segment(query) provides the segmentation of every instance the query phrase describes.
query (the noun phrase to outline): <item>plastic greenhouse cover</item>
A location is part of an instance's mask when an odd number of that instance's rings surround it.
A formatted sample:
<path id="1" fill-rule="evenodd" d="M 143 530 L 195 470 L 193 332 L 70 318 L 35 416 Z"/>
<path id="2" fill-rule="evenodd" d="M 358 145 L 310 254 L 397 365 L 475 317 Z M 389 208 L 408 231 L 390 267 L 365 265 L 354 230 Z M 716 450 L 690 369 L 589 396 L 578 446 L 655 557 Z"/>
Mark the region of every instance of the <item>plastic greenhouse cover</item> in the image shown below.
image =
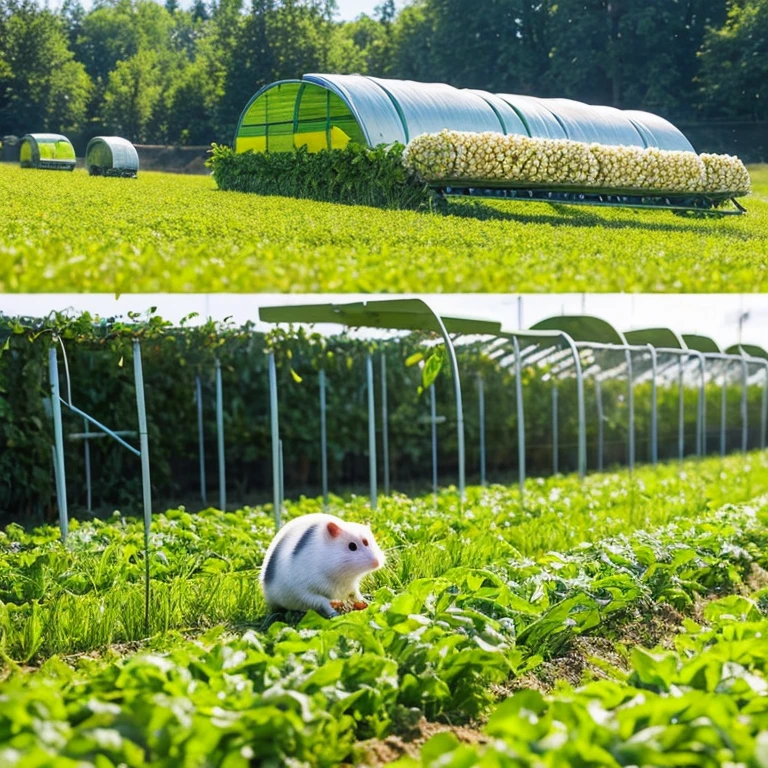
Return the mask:
<path id="1" fill-rule="evenodd" d="M 303 80 L 328 88 L 336 93 L 349 104 L 364 132 L 369 145 L 388 144 L 395 142 L 406 143 L 406 135 L 402 121 L 392 101 L 384 90 L 377 84 L 368 78 L 354 75 L 338 75 L 306 74 Z"/>
<path id="2" fill-rule="evenodd" d="M 630 120 L 619 110 L 608 107 L 599 107 L 591 106 L 569 99 L 557 98 L 555 99 L 541 99 L 542 103 L 555 114 L 563 126 L 569 139 L 586 143 L 598 143 L 606 145 L 620 145 L 644 147 L 645 144 L 641 135 Z"/>
<path id="3" fill-rule="evenodd" d="M 552 112 L 543 104 L 542 100 L 528 96 L 508 94 L 497 94 L 500 98 L 510 105 L 519 115 L 527 128 L 530 136 L 536 138 L 563 139 L 567 138 L 565 131 Z"/>
<path id="4" fill-rule="evenodd" d="M 428 84 L 411 81 L 403 81 L 375 78 L 369 78 L 387 91 L 398 106 L 406 125 L 408 141 L 424 133 L 435 133 L 449 126 L 452 130 L 481 132 L 485 131 L 502 132 L 502 126 L 497 116 L 486 101 L 470 91 L 461 90 L 445 84 L 437 83 Z"/>
<path id="5" fill-rule="evenodd" d="M 506 134 L 516 134 L 525 136 L 529 135 L 525 125 L 519 115 L 508 103 L 498 96 L 488 92 L 480 90 L 470 90 L 470 92 L 485 100 L 492 108 L 502 122 L 502 127 Z"/>
<path id="6" fill-rule="evenodd" d="M 657 115 L 642 111 L 626 110 L 622 113 L 634 123 L 646 131 L 654 138 L 650 146 L 656 146 L 664 150 L 695 151 L 692 145 L 679 129 L 663 118 Z"/>

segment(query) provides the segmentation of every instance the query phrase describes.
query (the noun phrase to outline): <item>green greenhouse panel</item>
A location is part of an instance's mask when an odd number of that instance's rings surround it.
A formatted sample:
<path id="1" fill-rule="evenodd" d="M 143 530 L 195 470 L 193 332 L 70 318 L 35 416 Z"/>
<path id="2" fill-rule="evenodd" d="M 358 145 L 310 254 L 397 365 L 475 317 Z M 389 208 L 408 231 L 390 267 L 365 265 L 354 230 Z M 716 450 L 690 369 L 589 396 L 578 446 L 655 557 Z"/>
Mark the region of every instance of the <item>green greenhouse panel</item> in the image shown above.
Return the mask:
<path id="1" fill-rule="evenodd" d="M 90 175 L 96 175 L 126 177 L 136 177 L 139 167 L 139 160 L 137 151 L 132 143 L 122 137 L 94 137 L 87 145 L 85 165 Z"/>
<path id="2" fill-rule="evenodd" d="M 19 157 L 21 168 L 32 168 L 73 171 L 76 165 L 76 157 L 74 148 L 70 141 L 65 136 L 57 134 L 38 133 L 24 135 L 21 140 Z"/>

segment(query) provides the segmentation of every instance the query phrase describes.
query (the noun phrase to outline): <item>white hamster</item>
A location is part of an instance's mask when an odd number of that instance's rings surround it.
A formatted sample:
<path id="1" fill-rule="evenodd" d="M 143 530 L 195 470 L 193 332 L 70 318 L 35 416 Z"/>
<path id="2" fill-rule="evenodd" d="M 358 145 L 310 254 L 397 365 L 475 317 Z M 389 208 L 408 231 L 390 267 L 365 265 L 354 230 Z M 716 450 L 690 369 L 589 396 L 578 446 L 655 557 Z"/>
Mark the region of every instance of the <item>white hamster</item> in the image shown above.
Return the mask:
<path id="1" fill-rule="evenodd" d="M 314 513 L 295 518 L 282 527 L 270 544 L 265 556 L 260 576 L 261 586 L 269 608 L 302 611 L 312 609 L 329 618 L 338 614 L 337 609 L 342 602 L 352 598 L 358 603 L 355 607 L 366 607 L 358 586 L 363 576 L 382 567 L 385 557 L 368 526 L 357 523 L 348 522 L 329 514 Z"/>

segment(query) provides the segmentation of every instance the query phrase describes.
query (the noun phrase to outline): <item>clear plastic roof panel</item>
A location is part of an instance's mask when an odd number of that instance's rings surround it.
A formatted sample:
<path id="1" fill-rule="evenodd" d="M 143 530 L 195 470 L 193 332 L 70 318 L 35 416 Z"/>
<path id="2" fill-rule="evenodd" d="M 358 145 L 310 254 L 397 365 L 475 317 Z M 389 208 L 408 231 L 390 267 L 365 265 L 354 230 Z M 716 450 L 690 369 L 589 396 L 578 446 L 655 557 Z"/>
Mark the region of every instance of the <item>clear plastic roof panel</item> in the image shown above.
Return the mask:
<path id="1" fill-rule="evenodd" d="M 540 100 L 555 116 L 564 128 L 568 139 L 584 143 L 598 143 L 606 145 L 646 146 L 642 136 L 631 121 L 619 110 L 608 107 L 596 107 L 568 99 L 557 98 Z"/>
<path id="2" fill-rule="evenodd" d="M 642 131 L 648 145 L 658 147 L 659 149 L 695 152 L 692 145 L 679 129 L 663 118 L 657 115 L 642 111 L 626 110 L 622 113 Z"/>
<path id="3" fill-rule="evenodd" d="M 434 133 L 447 128 L 455 130 L 480 132 L 489 131 L 501 133 L 503 129 L 500 120 L 487 101 L 468 90 L 460 90 L 448 85 L 439 83 L 429 84 L 411 81 L 390 80 L 370 77 L 370 79 L 384 89 L 396 104 L 401 115 L 406 129 L 407 141 L 425 133 Z"/>
<path id="4" fill-rule="evenodd" d="M 479 90 L 473 90 L 470 92 L 487 101 L 498 117 L 502 125 L 502 129 L 505 134 L 513 134 L 526 136 L 530 135 L 523 121 L 520 116 L 510 104 L 500 97 L 491 93 Z"/>
<path id="5" fill-rule="evenodd" d="M 564 128 L 551 111 L 538 99 L 529 96 L 506 94 L 499 94 L 499 98 L 506 102 L 518 114 L 527 130 L 529 136 L 537 138 L 563 139 L 567 138 Z"/>

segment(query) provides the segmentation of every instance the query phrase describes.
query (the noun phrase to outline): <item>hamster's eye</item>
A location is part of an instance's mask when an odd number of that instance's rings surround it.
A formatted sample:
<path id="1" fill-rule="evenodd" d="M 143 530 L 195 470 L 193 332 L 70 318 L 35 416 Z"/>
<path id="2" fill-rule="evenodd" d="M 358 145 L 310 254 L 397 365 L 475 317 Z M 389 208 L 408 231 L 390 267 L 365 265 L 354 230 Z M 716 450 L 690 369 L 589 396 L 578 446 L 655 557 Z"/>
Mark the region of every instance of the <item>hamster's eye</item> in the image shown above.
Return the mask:
<path id="1" fill-rule="evenodd" d="M 362 542 L 365 547 L 367 547 L 369 546 L 368 541 L 365 537 L 364 539 L 363 537 Z"/>
<path id="2" fill-rule="evenodd" d="M 357 544 L 353 542 L 350 542 L 348 546 L 351 551 L 356 551 L 357 549 Z"/>

